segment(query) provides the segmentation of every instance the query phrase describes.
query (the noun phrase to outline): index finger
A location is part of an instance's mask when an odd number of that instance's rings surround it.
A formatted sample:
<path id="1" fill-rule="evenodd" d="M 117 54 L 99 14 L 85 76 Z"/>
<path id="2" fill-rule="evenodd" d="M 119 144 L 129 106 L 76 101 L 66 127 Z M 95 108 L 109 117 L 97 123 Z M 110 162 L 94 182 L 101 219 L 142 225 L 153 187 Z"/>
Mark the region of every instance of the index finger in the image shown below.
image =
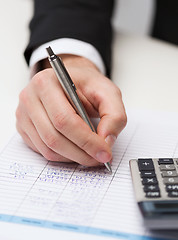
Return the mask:
<path id="1" fill-rule="evenodd" d="M 104 82 L 100 87 L 98 86 L 99 91 L 96 93 L 95 100 L 93 103 L 98 110 L 101 119 L 98 125 L 97 129 L 97 133 L 105 139 L 108 138 L 110 142 L 111 141 L 115 140 L 120 132 L 122 131 L 126 124 L 127 120 L 127 118 L 122 98 L 121 92 L 118 87 L 111 82 Z"/>

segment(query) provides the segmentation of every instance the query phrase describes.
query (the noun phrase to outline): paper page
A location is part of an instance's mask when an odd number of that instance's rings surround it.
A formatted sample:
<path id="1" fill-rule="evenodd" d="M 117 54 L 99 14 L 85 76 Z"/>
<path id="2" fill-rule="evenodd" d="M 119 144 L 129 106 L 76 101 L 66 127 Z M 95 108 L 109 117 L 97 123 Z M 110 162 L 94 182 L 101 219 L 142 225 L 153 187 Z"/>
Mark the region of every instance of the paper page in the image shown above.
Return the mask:
<path id="1" fill-rule="evenodd" d="M 47 161 L 40 155 L 34 152 L 25 145 L 18 133 L 13 137 L 0 155 L 0 221 L 5 222 L 14 223 L 46 229 L 56 230 L 56 234 L 62 231 L 90 236 L 94 239 L 98 237 L 121 239 L 153 240 L 158 238 L 163 239 L 177 239 L 178 232 L 149 231 L 143 224 L 141 215 L 135 201 L 132 185 L 128 161 L 133 158 L 150 157 L 174 157 L 178 156 L 178 114 L 159 114 L 135 111 L 134 113 L 130 112 L 128 117 L 129 121 L 127 127 L 120 135 L 113 149 L 113 162 L 112 164 L 113 174 L 108 173 L 104 166 L 96 168 L 88 168 L 80 166 L 76 164 L 56 163 Z"/>

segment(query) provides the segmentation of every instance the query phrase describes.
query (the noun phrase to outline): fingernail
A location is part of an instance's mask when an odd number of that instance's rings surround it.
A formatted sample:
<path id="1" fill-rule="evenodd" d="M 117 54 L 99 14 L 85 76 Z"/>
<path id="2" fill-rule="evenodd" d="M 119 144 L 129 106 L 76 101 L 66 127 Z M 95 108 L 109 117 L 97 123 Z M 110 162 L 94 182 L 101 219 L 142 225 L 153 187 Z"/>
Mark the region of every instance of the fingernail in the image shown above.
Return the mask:
<path id="1" fill-rule="evenodd" d="M 108 153 L 104 151 L 101 151 L 96 154 L 96 159 L 100 162 L 105 163 L 110 161 L 111 159 L 111 155 Z"/>
<path id="2" fill-rule="evenodd" d="M 116 140 L 116 136 L 112 135 L 108 135 L 105 139 L 106 143 L 112 148 Z"/>

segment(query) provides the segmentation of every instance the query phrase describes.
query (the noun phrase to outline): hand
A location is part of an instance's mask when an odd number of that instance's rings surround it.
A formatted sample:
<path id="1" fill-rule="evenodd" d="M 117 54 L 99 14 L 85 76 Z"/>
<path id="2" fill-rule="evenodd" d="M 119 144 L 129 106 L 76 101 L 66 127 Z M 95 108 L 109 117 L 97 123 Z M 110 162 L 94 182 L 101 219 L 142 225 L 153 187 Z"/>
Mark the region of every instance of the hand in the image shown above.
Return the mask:
<path id="1" fill-rule="evenodd" d="M 60 161 L 64 162 L 73 161 L 86 166 L 95 166 L 101 163 L 109 162 L 112 158 L 111 148 L 118 135 L 126 124 L 126 116 L 121 96 L 121 93 L 117 86 L 112 83 L 109 79 L 102 75 L 93 63 L 86 59 L 78 56 L 70 55 L 62 56 L 65 65 L 77 89 L 77 93 L 90 117 L 100 117 L 101 119 L 97 128 L 97 133 L 92 132 L 88 126 L 75 111 L 68 101 L 52 68 L 48 68 L 36 74 L 29 83 L 26 88 L 21 91 L 19 98 L 19 104 L 16 113 L 16 117 L 17 121 L 16 126 L 18 131 L 28 146 L 37 152 L 41 154 L 47 159 L 53 161 Z M 45 67 L 49 67 L 47 59 L 44 63 Z"/>

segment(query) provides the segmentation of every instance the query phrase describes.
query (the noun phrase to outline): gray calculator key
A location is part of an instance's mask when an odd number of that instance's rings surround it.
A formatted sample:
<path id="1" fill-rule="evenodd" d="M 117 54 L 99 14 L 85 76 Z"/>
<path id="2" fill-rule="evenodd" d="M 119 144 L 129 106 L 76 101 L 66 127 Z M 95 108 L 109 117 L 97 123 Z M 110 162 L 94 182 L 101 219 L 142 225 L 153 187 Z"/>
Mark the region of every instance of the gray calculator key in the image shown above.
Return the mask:
<path id="1" fill-rule="evenodd" d="M 178 191 L 178 184 L 169 184 L 167 185 L 166 186 L 166 191 L 170 192 L 171 191 Z"/>
<path id="2" fill-rule="evenodd" d="M 157 191 L 153 192 L 146 192 L 146 195 L 144 195 L 148 198 L 156 198 L 160 197 L 160 191 Z"/>
<path id="3" fill-rule="evenodd" d="M 140 172 L 143 171 L 153 171 L 154 169 L 154 167 L 152 159 L 138 159 L 138 165 Z"/>
<path id="4" fill-rule="evenodd" d="M 178 181 L 178 177 L 165 177 L 163 180 L 165 184 L 175 184 L 176 183 L 177 185 Z"/>
<path id="5" fill-rule="evenodd" d="M 171 197 L 178 197 L 178 191 L 171 191 L 173 192 L 168 192 L 168 196 Z"/>
<path id="6" fill-rule="evenodd" d="M 165 165 L 160 165 L 160 170 L 164 171 L 165 170 L 175 170 L 176 169 L 174 165 L 172 164 L 167 164 Z"/>
<path id="7" fill-rule="evenodd" d="M 171 158 L 160 158 L 158 162 L 160 164 L 158 165 L 165 164 L 174 164 L 173 159 Z"/>
<path id="8" fill-rule="evenodd" d="M 143 178 L 142 180 L 142 184 L 145 185 L 154 185 L 158 183 L 157 178 L 155 177 L 151 177 L 153 178 Z"/>
<path id="9" fill-rule="evenodd" d="M 152 192 L 159 191 L 159 186 L 157 185 L 145 185 L 144 188 L 144 192 Z"/>
<path id="10" fill-rule="evenodd" d="M 168 170 L 170 171 L 163 171 L 162 173 L 162 177 L 174 177 L 178 176 L 177 172 L 176 171 L 172 171 Z"/>
<path id="11" fill-rule="evenodd" d="M 156 177 L 155 171 L 142 171 L 141 174 L 141 178 L 150 177 Z"/>

